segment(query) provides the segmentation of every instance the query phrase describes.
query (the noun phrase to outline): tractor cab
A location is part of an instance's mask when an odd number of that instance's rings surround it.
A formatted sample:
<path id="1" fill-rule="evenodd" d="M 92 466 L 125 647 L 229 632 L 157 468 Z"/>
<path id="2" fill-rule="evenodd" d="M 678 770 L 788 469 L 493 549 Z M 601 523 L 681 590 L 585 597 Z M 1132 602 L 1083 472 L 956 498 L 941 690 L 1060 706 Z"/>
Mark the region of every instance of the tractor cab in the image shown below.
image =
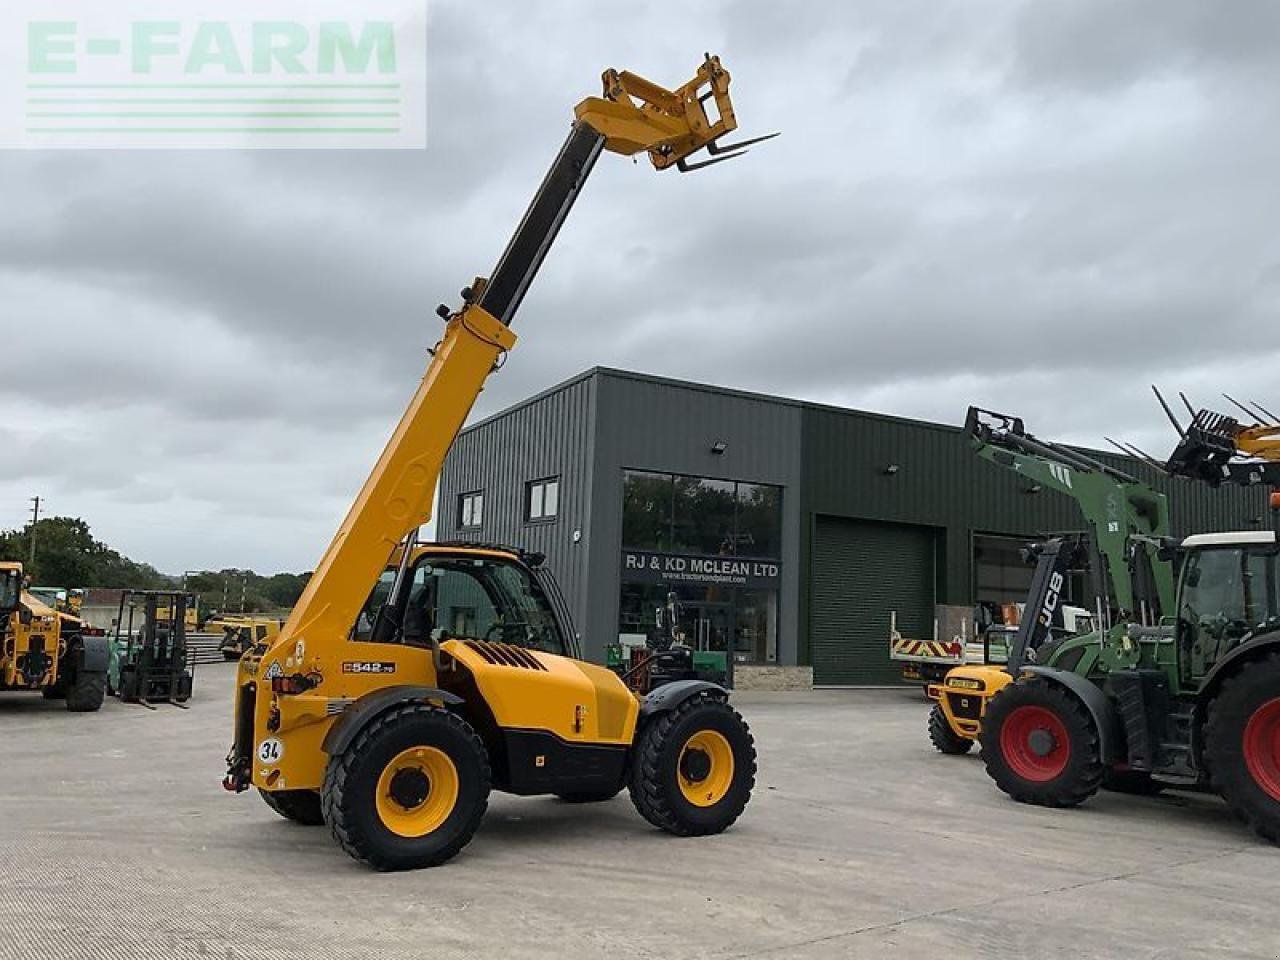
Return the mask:
<path id="1" fill-rule="evenodd" d="M 1280 546 L 1273 531 L 1196 535 L 1181 541 L 1182 562 L 1178 590 L 1178 609 L 1175 628 L 1178 657 L 1179 686 L 1196 689 L 1214 666 L 1256 636 L 1280 629 Z"/>

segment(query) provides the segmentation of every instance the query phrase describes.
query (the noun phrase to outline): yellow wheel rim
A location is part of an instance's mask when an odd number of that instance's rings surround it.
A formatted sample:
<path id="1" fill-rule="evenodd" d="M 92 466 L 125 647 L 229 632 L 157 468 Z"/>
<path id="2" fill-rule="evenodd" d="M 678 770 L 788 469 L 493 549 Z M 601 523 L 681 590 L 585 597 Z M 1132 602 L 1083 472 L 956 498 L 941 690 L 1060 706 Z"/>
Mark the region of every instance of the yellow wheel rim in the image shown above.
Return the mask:
<path id="1" fill-rule="evenodd" d="M 734 759 L 732 749 L 727 739 L 721 733 L 711 730 L 702 730 L 693 734 L 686 742 L 681 751 L 677 766 L 677 776 L 681 792 L 688 802 L 698 807 L 710 807 L 722 800 L 732 785 L 734 773 Z"/>
<path id="2" fill-rule="evenodd" d="M 419 746 L 402 751 L 391 760 L 380 775 L 376 789 L 376 810 L 383 825 L 394 834 L 408 838 L 422 837 L 436 830 L 445 822 L 456 805 L 459 793 L 459 776 L 455 765 L 448 755 L 435 747 Z"/>

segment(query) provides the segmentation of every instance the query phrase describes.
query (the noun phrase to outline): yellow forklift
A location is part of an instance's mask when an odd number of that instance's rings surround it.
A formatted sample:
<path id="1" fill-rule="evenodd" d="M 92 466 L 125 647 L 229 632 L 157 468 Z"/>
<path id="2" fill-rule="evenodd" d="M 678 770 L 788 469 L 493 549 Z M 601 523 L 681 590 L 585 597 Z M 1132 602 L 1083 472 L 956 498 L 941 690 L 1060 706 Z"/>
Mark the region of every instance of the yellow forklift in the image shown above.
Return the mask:
<path id="1" fill-rule="evenodd" d="M 446 325 L 421 384 L 278 637 L 241 657 L 238 669 L 233 741 L 224 786 L 237 793 L 255 786 L 275 811 L 299 823 L 326 823 L 338 844 L 354 857 L 382 870 L 424 867 L 446 862 L 470 841 L 485 811 L 491 788 L 522 795 L 552 794 L 570 801 L 599 801 L 627 789 L 641 816 L 669 833 L 686 836 L 720 833 L 737 819 L 750 799 L 756 768 L 754 741 L 723 687 L 700 679 L 667 684 L 641 698 L 612 671 L 580 660 L 563 600 L 540 557 L 510 548 L 469 544 L 418 545 L 415 532 L 428 519 L 443 460 L 490 372 L 500 367 L 516 340 L 511 328 L 515 313 L 601 152 L 647 156 L 655 169 L 693 170 L 739 156 L 749 141 L 730 146 L 720 139 L 737 127 L 729 93 L 730 76 L 709 54 L 690 81 L 670 91 L 626 71 L 605 71 L 602 95 L 579 102 L 568 136 L 490 278 L 477 278 L 463 290 L 459 309 L 437 308 Z M 709 159 L 689 159 L 705 147 Z"/>

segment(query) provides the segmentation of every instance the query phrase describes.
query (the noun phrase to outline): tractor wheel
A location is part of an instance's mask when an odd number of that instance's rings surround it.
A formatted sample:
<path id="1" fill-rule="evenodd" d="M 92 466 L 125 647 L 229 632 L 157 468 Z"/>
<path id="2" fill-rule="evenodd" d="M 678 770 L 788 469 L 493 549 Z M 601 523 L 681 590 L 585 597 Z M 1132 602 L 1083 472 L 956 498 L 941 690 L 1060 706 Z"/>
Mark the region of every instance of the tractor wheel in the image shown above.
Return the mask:
<path id="1" fill-rule="evenodd" d="M 105 672 L 78 672 L 66 687 L 65 700 L 67 710 L 71 712 L 94 712 L 100 709 L 105 699 L 107 680 Z"/>
<path id="2" fill-rule="evenodd" d="M 1154 796 L 1159 794 L 1165 789 L 1166 784 L 1153 778 L 1150 774 L 1142 771 L 1108 769 L 1104 774 L 1102 788 L 1107 791 L 1140 796 Z"/>
<path id="3" fill-rule="evenodd" d="M 1205 736 L 1205 758 L 1213 787 L 1225 800 L 1230 808 L 1258 834 L 1274 843 L 1280 843 L 1280 655 L 1274 654 L 1264 660 L 1246 665 L 1235 675 L 1227 679 L 1210 705 Z"/>
<path id="4" fill-rule="evenodd" d="M 221 652 L 225 661 L 232 662 L 238 661 L 242 654 L 236 651 L 224 649 Z"/>
<path id="5" fill-rule="evenodd" d="M 981 753 L 988 773 L 1001 790 L 1017 801 L 1052 807 L 1069 807 L 1078 805 L 1098 791 L 1103 779 L 1099 734 L 1089 713 L 1073 695 L 1051 683 L 1022 681 L 1011 684 L 991 699 L 980 733 Z"/>
<path id="6" fill-rule="evenodd" d="M 329 758 L 322 793 L 323 815 L 338 843 L 353 857 L 381 870 L 400 870 L 434 866 L 449 860 L 471 840 L 486 810 L 492 774 L 485 746 L 471 726 L 459 716 L 417 701 L 397 706 L 371 721 L 341 754 Z"/>
<path id="7" fill-rule="evenodd" d="M 605 802 L 614 798 L 621 792 L 623 787 L 619 786 L 618 788 L 595 791 L 588 791 L 557 793 L 556 796 L 562 801 L 575 804 Z"/>
<path id="8" fill-rule="evenodd" d="M 259 789 L 259 793 L 267 805 L 281 817 L 299 824 L 309 826 L 322 825 L 324 821 L 321 806 L 320 792 L 316 790 L 301 789 L 295 790 L 266 791 Z"/>
<path id="9" fill-rule="evenodd" d="M 704 693 L 690 698 L 671 711 L 660 715 L 641 728 L 634 746 L 629 792 L 637 811 L 652 824 L 674 835 L 687 836 L 717 834 L 728 828 L 740 816 L 750 798 L 756 771 L 756 756 L 753 738 L 741 716 L 724 700 Z"/>
<path id="10" fill-rule="evenodd" d="M 969 753 L 975 740 L 955 734 L 941 706 L 935 703 L 930 713 L 928 725 L 929 735 L 931 741 L 936 750 L 945 755 L 963 755 Z"/>

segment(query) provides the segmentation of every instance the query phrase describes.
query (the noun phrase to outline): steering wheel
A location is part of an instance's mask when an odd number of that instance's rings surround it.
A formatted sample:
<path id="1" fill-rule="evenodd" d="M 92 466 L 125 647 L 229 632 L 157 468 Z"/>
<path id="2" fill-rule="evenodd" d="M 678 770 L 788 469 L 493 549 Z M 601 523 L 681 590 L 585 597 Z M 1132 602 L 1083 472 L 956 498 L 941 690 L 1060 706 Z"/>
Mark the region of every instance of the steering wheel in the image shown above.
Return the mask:
<path id="1" fill-rule="evenodd" d="M 495 642 L 491 637 L 497 632 L 503 635 L 496 642 L 510 642 L 505 639 L 505 632 L 513 628 L 525 627 L 527 632 L 528 624 L 522 621 L 512 621 L 504 622 L 499 620 L 494 622 L 486 631 L 482 639 L 486 642 Z"/>

